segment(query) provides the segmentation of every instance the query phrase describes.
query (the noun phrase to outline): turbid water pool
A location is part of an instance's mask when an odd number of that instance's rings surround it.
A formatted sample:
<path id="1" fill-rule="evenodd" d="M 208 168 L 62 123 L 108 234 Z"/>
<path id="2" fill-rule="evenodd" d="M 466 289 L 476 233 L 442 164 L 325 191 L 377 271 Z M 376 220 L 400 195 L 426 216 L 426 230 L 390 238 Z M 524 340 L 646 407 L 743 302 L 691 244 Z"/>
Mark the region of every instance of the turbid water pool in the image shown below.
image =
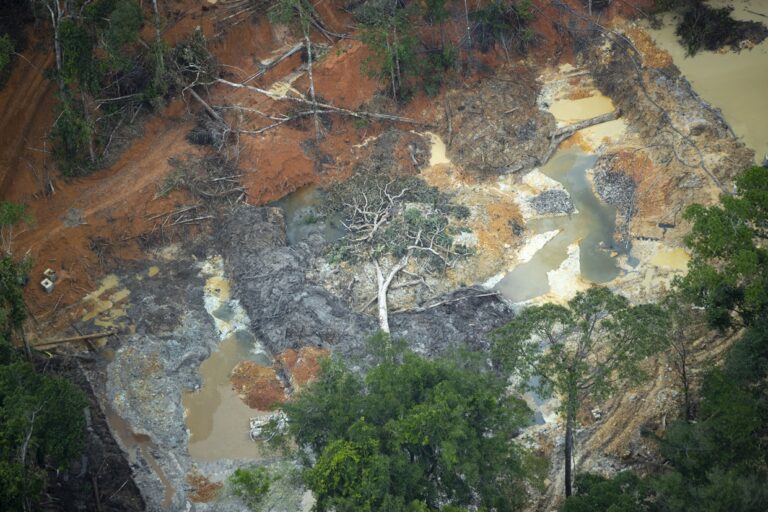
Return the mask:
<path id="1" fill-rule="evenodd" d="M 549 217 L 530 221 L 527 227 L 532 235 L 558 232 L 526 262 L 519 265 L 506 275 L 495 287 L 512 302 L 522 302 L 545 294 L 551 289 L 550 272 L 559 268 L 569 255 L 569 245 L 578 244 L 579 252 L 579 273 L 582 279 L 595 283 L 606 283 L 619 275 L 619 269 L 616 259 L 617 248 L 613 239 L 615 229 L 616 209 L 601 202 L 594 193 L 586 172 L 596 163 L 597 157 L 575 149 L 568 149 L 557 153 L 540 171 L 551 178 L 561 183 L 570 195 L 578 212 L 567 216 Z"/>
<path id="2" fill-rule="evenodd" d="M 286 223 L 286 234 L 288 243 L 292 245 L 305 239 L 313 232 L 320 232 L 326 240 L 333 241 L 341 237 L 344 233 L 343 227 L 338 220 L 321 214 L 321 206 L 325 198 L 324 192 L 314 185 L 308 185 L 291 193 L 274 203 L 273 206 L 280 207 L 284 210 Z"/>
<path id="3" fill-rule="evenodd" d="M 755 150 L 758 161 L 762 161 L 768 152 L 768 39 L 751 49 L 744 49 L 739 52 L 727 51 L 722 53 L 703 51 L 692 57 L 686 55 L 686 51 L 675 34 L 676 22 L 672 13 L 662 17 L 662 26 L 657 29 L 645 28 L 659 46 L 670 53 L 675 64 L 691 83 L 696 91 L 703 99 L 722 111 L 723 116 L 746 145 Z M 732 15 L 735 19 L 768 23 L 768 2 L 761 0 L 709 0 L 708 4 L 717 7 L 728 5 L 734 7 Z"/>
<path id="4" fill-rule="evenodd" d="M 223 274 L 223 263 L 220 257 L 213 257 L 204 264 L 201 273 L 207 277 L 204 292 L 205 307 L 213 319 L 221 341 L 216 350 L 202 362 L 198 371 L 203 382 L 199 389 L 185 391 L 182 396 L 186 425 L 189 432 L 189 453 L 195 460 L 202 461 L 230 458 L 253 458 L 259 455 L 259 447 L 249 438 L 249 419 L 261 414 L 246 405 L 232 388 L 230 377 L 235 366 L 242 361 L 251 360 L 264 365 L 271 365 L 271 359 L 249 329 L 250 321 L 237 300 L 232 298 L 229 281 Z"/>

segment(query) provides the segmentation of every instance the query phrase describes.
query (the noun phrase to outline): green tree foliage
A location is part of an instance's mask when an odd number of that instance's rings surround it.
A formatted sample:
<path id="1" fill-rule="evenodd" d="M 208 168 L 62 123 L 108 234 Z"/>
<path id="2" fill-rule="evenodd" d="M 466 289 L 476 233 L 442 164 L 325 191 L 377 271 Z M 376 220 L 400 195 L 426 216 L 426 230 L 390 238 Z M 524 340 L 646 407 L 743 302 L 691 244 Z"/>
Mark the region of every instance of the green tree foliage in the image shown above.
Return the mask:
<path id="1" fill-rule="evenodd" d="M 449 361 L 430 361 L 409 352 L 396 354 L 381 336 L 378 340 L 384 355 L 381 363 L 363 377 L 351 370 L 338 359 L 325 362 L 320 378 L 285 406 L 289 429 L 299 446 L 314 453 L 317 457 L 307 457 L 306 483 L 317 497 L 317 511 L 414 511 L 451 510 L 447 505 L 462 507 L 477 504 L 481 510 L 516 511 L 525 501 L 526 453 L 513 442 L 515 432 L 529 420 L 530 412 L 522 401 L 509 397 L 505 391 L 505 382 L 493 374 L 474 366 L 465 367 Z"/>
<path id="2" fill-rule="evenodd" d="M 100 67 L 94 57 L 94 53 L 96 41 L 96 35 L 91 29 L 82 23 L 78 23 L 75 19 L 64 19 L 59 27 L 62 52 L 62 67 L 59 73 L 65 84 L 71 87 L 78 87 L 90 93 L 95 92 L 99 84 L 100 78 Z"/>
<path id="3" fill-rule="evenodd" d="M 0 77 L 5 76 L 6 68 L 9 66 L 14 48 L 13 42 L 8 34 L 4 34 L 0 36 Z"/>
<path id="4" fill-rule="evenodd" d="M 645 376 L 638 363 L 662 348 L 667 329 L 667 321 L 663 309 L 654 305 L 632 306 L 624 296 L 615 295 L 607 289 L 595 287 L 574 297 L 566 306 L 551 304 L 527 308 L 511 322 L 499 330 L 494 347 L 494 356 L 506 370 L 521 377 L 523 382 L 529 382 L 532 375 L 538 376 L 537 389 L 542 395 L 557 394 L 561 400 L 560 412 L 566 422 L 565 443 L 565 491 L 567 496 L 571 494 L 571 464 L 573 444 L 573 431 L 579 406 L 586 398 L 601 399 L 608 397 L 623 382 L 638 382 Z"/>
<path id="5" fill-rule="evenodd" d="M 36 373 L 30 364 L 25 362 L 18 362 L 0 367 L 0 471 L 11 479 L 0 478 L 0 495 L 4 498 L 3 503 L 10 510 L 27 509 L 39 497 L 45 482 L 45 468 L 65 469 L 71 460 L 80 454 L 83 448 L 85 423 L 83 411 L 87 404 L 81 391 L 67 380 Z"/>
<path id="6" fill-rule="evenodd" d="M 484 7 L 473 12 L 470 17 L 477 25 L 475 42 L 483 53 L 489 51 L 496 42 L 501 42 L 506 51 L 511 47 L 521 52 L 525 52 L 534 40 L 534 31 L 529 27 L 534 18 L 532 6 L 530 0 L 522 0 L 515 2 L 508 2 L 501 0 L 493 0 Z"/>
<path id="7" fill-rule="evenodd" d="M 51 137 L 54 141 L 53 154 L 58 163 L 61 173 L 66 176 L 74 176 L 86 173 L 92 166 L 87 153 L 90 138 L 92 134 L 92 129 L 86 121 L 82 112 L 72 100 L 64 100 L 61 105 L 62 109 L 50 132 Z"/>
<path id="8" fill-rule="evenodd" d="M 407 99 L 414 91 L 414 83 L 420 75 L 421 65 L 417 53 L 419 41 L 416 35 L 412 20 L 419 15 L 419 5 L 414 2 L 403 8 L 397 2 L 374 0 L 365 3 L 359 16 L 361 21 L 361 33 L 363 42 L 371 48 L 373 57 L 364 62 L 369 74 L 387 83 L 387 90 L 395 100 Z"/>
<path id="9" fill-rule="evenodd" d="M 669 327 L 668 339 L 669 345 L 666 352 L 667 358 L 677 378 L 683 397 L 683 410 L 685 418 L 692 420 L 694 415 L 694 398 L 693 394 L 694 380 L 693 366 L 696 360 L 695 353 L 697 340 L 705 334 L 707 327 L 705 318 L 701 311 L 694 309 L 681 295 L 677 290 L 666 296 L 661 303 L 666 312 L 670 322 Z"/>
<path id="10" fill-rule="evenodd" d="M 722 366 L 710 369 L 704 374 L 695 415 L 672 422 L 660 444 L 661 453 L 667 460 L 664 471 L 647 479 L 644 485 L 649 499 L 637 501 L 643 511 L 677 512 L 712 511 L 756 512 L 765 510 L 768 502 L 768 323 L 766 313 L 766 254 L 763 246 L 768 218 L 768 169 L 754 167 L 744 172 L 737 180 L 737 195 L 723 197 L 721 205 L 706 207 L 694 204 L 685 214 L 694 223 L 686 241 L 694 252 L 688 275 L 677 283 L 683 297 L 704 308 L 710 324 L 720 328 L 736 326 L 746 327 L 743 335 L 729 350 Z M 588 508 L 570 509 L 570 503 L 583 503 L 596 512 L 613 509 L 579 489 L 580 497 L 567 500 L 565 510 L 584 510 Z M 634 492 L 612 482 L 604 484 L 621 491 L 622 500 Z"/>
<path id="11" fill-rule="evenodd" d="M 109 25 L 104 29 L 102 37 L 105 44 L 103 44 L 111 59 L 111 66 L 115 69 L 126 69 L 131 62 L 125 49 L 137 41 L 139 32 L 143 25 L 143 14 L 140 5 L 134 1 L 122 1 L 117 3 L 109 17 Z"/>
<path id="12" fill-rule="evenodd" d="M 754 21 L 745 21 L 737 20 L 732 17 L 733 6 L 716 7 L 710 6 L 702 0 L 680 0 L 676 2 L 664 2 L 668 3 L 676 3 L 680 14 L 680 20 L 676 28 L 676 34 L 680 39 L 681 44 L 685 47 L 689 56 L 693 55 L 702 50 L 715 51 L 729 46 L 737 50 L 741 41 L 750 40 L 757 45 L 768 36 L 768 28 L 762 23 Z"/>
<path id="13" fill-rule="evenodd" d="M 750 324 L 768 314 L 768 250 L 760 243 L 768 234 L 768 168 L 754 167 L 747 170 L 736 180 L 738 194 L 723 196 L 721 204 L 708 207 L 694 204 L 687 209 L 684 217 L 694 225 L 685 239 L 693 254 L 688 274 L 677 284 L 691 304 L 705 308 L 709 323 L 714 327 L 722 329 Z"/>
<path id="14" fill-rule="evenodd" d="M 10 75 L 14 52 L 20 52 L 25 48 L 27 36 L 27 26 L 33 19 L 29 0 L 3 0 L 0 10 L 0 89 L 2 89 Z"/>
<path id="15" fill-rule="evenodd" d="M 12 255 L 12 246 L 14 235 L 14 229 L 20 222 L 31 222 L 31 217 L 26 210 L 26 205 L 5 201 L 0 201 L 0 243 L 5 255 Z"/>
<path id="16" fill-rule="evenodd" d="M 671 425 L 668 434 L 661 443 L 662 454 L 669 460 L 675 470 L 659 478 L 659 492 L 664 500 L 680 504 L 680 510 L 761 510 L 768 501 L 768 329 L 764 321 L 749 330 L 731 349 L 723 367 L 712 370 L 704 377 L 696 422 L 677 421 Z"/>
<path id="17" fill-rule="evenodd" d="M 660 512 L 756 512 L 765 510 L 768 498 L 768 326 L 763 321 L 749 330 L 731 349 L 722 368 L 712 369 L 704 376 L 697 416 L 692 423 L 683 419 L 671 423 L 665 438 L 660 441 L 661 452 L 668 462 L 664 471 L 642 482 L 626 474 L 607 480 L 591 476 L 582 478 L 601 481 L 598 493 L 593 484 L 583 488 L 577 479 L 578 496 L 567 500 L 564 508 L 566 512 L 618 510 Z M 613 503 L 626 503 L 628 508 L 614 508 Z"/>
<path id="18" fill-rule="evenodd" d="M 229 487 L 232 494 L 241 498 L 252 511 L 256 511 L 260 510 L 261 505 L 269 491 L 274 479 L 267 468 L 255 465 L 236 469 L 232 475 L 228 478 Z"/>
<path id="19" fill-rule="evenodd" d="M 567 499 L 563 507 L 563 512 L 595 512 L 599 511 L 614 512 L 642 512 L 646 510 L 646 501 L 649 496 L 649 491 L 644 482 L 630 471 L 624 471 L 610 479 L 591 474 L 581 474 L 576 477 L 575 484 L 578 494 Z"/>
<path id="20" fill-rule="evenodd" d="M 21 328 L 26 310 L 20 288 L 21 281 L 29 267 L 27 262 L 17 263 L 8 255 L 0 259 L 0 510 L 33 510 L 45 486 L 47 471 L 65 469 L 71 460 L 80 454 L 83 448 L 85 428 L 84 409 L 87 403 L 81 390 L 64 379 L 37 373 L 31 364 L 20 360 L 10 338 Z"/>
<path id="21" fill-rule="evenodd" d="M 147 98 L 142 93 L 145 88 L 156 92 L 157 79 L 145 80 L 147 66 L 156 67 L 156 52 L 148 51 L 146 55 L 142 52 L 147 45 L 138 45 L 140 30 L 143 24 L 143 14 L 140 4 L 135 0 L 33 0 L 35 14 L 51 26 L 56 66 L 49 74 L 57 81 L 61 112 L 50 132 L 54 148 L 54 156 L 64 176 L 82 174 L 93 168 L 104 155 L 114 128 L 122 124 L 125 117 L 133 118 L 137 104 Z M 113 99 L 107 102 L 96 101 L 105 98 Z"/>

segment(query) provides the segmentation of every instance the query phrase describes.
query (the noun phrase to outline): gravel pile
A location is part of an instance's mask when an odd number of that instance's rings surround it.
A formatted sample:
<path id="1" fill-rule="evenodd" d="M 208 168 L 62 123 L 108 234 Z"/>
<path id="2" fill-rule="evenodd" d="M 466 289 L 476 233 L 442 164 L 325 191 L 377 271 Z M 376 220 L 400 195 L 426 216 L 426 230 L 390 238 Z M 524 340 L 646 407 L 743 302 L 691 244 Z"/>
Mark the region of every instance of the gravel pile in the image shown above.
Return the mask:
<path id="1" fill-rule="evenodd" d="M 623 173 L 604 169 L 600 169 L 595 174 L 594 180 L 596 192 L 603 201 L 618 208 L 621 213 L 625 216 L 629 216 L 633 210 L 636 185 L 632 178 Z"/>
<path id="2" fill-rule="evenodd" d="M 563 190 L 547 190 L 530 200 L 529 204 L 535 209 L 538 214 L 571 214 L 575 212 L 575 208 L 569 194 Z"/>

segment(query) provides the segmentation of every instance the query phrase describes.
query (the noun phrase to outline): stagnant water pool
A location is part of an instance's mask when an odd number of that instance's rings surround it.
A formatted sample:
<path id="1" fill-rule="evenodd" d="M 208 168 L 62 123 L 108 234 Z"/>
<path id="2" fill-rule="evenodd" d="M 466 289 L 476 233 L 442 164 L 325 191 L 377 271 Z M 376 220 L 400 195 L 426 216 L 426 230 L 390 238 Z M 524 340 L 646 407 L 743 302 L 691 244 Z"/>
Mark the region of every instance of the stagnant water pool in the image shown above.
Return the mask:
<path id="1" fill-rule="evenodd" d="M 597 160 L 597 156 L 588 154 L 576 149 L 568 149 L 557 153 L 540 171 L 549 177 L 561 183 L 570 195 L 577 212 L 568 216 L 549 217 L 530 221 L 527 226 L 531 234 L 536 234 L 559 231 L 554 237 L 527 262 L 517 266 L 494 287 L 512 302 L 522 302 L 547 293 L 551 289 L 547 273 L 558 268 L 568 256 L 568 246 L 578 242 L 580 251 L 580 274 L 583 279 L 596 283 L 608 282 L 618 276 L 620 271 L 615 258 L 619 250 L 613 239 L 616 222 L 616 209 L 601 202 L 594 194 L 587 172 Z"/>

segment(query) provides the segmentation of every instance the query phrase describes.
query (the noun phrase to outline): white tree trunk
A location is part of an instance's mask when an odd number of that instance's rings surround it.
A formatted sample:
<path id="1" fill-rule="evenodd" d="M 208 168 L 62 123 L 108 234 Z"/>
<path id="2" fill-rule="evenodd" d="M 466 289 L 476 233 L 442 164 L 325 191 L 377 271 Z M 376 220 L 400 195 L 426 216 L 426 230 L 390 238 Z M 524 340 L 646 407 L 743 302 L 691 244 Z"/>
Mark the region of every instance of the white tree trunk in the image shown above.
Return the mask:
<path id="1" fill-rule="evenodd" d="M 388 334 L 390 333 L 390 329 L 388 321 L 388 314 L 387 297 L 388 291 L 393 280 L 400 271 L 407 266 L 409 259 L 413 251 L 411 248 L 408 253 L 399 260 L 397 264 L 393 267 L 385 278 L 382 272 L 381 267 L 376 259 L 373 260 L 376 271 L 377 281 L 377 290 L 378 312 L 379 326 L 382 331 Z"/>
<path id="2" fill-rule="evenodd" d="M 55 7 L 56 13 L 50 4 L 46 5 L 51 17 L 52 27 L 54 34 L 54 48 L 57 73 L 57 80 L 62 101 L 65 93 L 65 87 L 63 79 L 61 75 L 62 67 L 62 52 L 59 27 L 62 16 L 62 9 L 58 0 L 52 3 Z"/>
<path id="3" fill-rule="evenodd" d="M 311 100 L 313 104 L 314 120 L 316 140 L 319 143 L 321 133 L 320 130 L 320 126 L 317 111 L 317 105 L 313 75 L 313 68 L 312 47 L 310 39 L 308 34 L 308 30 L 305 30 L 304 34 L 306 49 L 307 47 L 308 61 L 308 74 Z"/>

